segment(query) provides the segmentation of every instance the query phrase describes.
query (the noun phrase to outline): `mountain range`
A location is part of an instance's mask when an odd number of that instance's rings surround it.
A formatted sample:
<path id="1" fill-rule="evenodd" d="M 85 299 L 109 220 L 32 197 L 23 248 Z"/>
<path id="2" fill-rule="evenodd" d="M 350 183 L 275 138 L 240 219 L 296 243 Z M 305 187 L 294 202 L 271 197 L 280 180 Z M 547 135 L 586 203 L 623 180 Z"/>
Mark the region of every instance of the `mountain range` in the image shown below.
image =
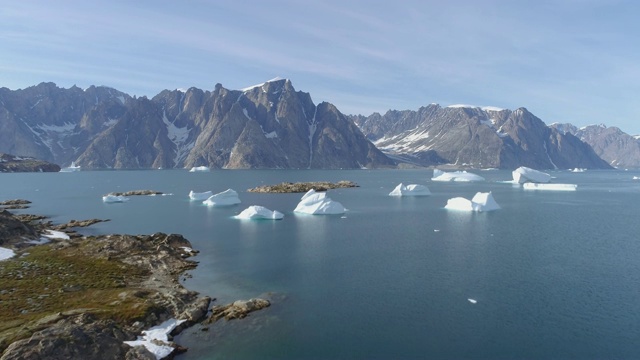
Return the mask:
<path id="1" fill-rule="evenodd" d="M 164 90 L 152 98 L 132 96 L 109 87 L 61 88 L 50 82 L 18 90 L 0 89 L 0 152 L 33 157 L 65 166 L 73 162 L 85 169 L 188 168 L 198 166 L 233 169 L 288 168 L 300 169 L 385 168 L 407 163 L 420 166 L 450 165 L 455 167 L 512 169 L 521 166 L 542 169 L 592 168 L 603 169 L 613 166 L 640 167 L 640 148 L 637 140 L 615 128 L 578 129 L 570 124 L 547 125 L 525 108 L 509 110 L 488 107 L 428 105 L 417 110 L 391 110 L 383 115 L 376 113 L 369 116 L 343 114 L 329 102 L 313 103 L 310 94 L 295 90 L 288 79 L 275 79 L 245 89 L 230 90 L 217 83 L 212 92 L 195 88 L 185 90 Z"/>

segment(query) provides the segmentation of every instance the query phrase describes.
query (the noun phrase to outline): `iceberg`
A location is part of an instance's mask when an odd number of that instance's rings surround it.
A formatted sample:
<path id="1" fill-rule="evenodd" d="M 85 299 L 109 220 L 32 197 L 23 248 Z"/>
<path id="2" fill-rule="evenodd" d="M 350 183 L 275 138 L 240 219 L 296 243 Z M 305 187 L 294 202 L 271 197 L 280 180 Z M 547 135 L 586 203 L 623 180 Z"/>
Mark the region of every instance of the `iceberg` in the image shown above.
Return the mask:
<path id="1" fill-rule="evenodd" d="M 450 199 L 447 202 L 445 209 L 451 210 L 470 211 L 483 212 L 497 210 L 501 208 L 494 199 L 491 192 L 481 193 L 483 192 L 479 192 L 470 200 L 462 197 L 458 197 Z"/>
<path id="2" fill-rule="evenodd" d="M 532 183 L 528 182 L 523 184 L 523 188 L 527 190 L 540 190 L 563 191 L 577 191 L 577 184 L 562 184 L 540 183 Z"/>
<path id="3" fill-rule="evenodd" d="M 11 249 L 0 247 L 0 261 L 8 259 L 13 257 L 14 255 L 15 257 L 15 252 Z"/>
<path id="4" fill-rule="evenodd" d="M 393 191 L 389 193 L 389 196 L 426 196 L 431 194 L 427 186 L 415 184 L 405 185 L 401 182 Z"/>
<path id="5" fill-rule="evenodd" d="M 584 172 L 588 169 L 584 168 L 575 168 L 569 171 L 573 172 Z"/>
<path id="6" fill-rule="evenodd" d="M 234 217 L 239 219 L 258 220 L 264 219 L 267 220 L 279 220 L 283 219 L 284 215 L 280 212 L 276 211 L 272 211 L 269 209 L 262 206 L 252 205 Z"/>
<path id="7" fill-rule="evenodd" d="M 341 203 L 334 201 L 327 196 L 326 192 L 317 192 L 311 188 L 301 199 L 301 200 L 294 210 L 294 212 L 316 215 L 339 214 L 343 214 L 347 211 Z"/>
<path id="8" fill-rule="evenodd" d="M 152 353 L 154 354 L 157 359 L 163 359 L 170 355 L 176 348 L 170 345 L 168 335 L 179 325 L 187 320 L 183 320 L 169 319 L 161 324 L 143 331 L 143 336 L 139 336 L 137 340 L 131 341 L 124 341 L 124 343 L 132 347 L 143 346 Z"/>
<path id="9" fill-rule="evenodd" d="M 102 197 L 103 202 L 108 203 L 120 203 L 124 202 L 129 201 L 129 198 L 124 196 L 108 195 L 106 195 Z"/>
<path id="10" fill-rule="evenodd" d="M 212 191 L 200 192 L 198 192 L 190 191 L 189 196 L 190 200 L 205 200 L 209 198 L 209 197 L 213 195 Z"/>
<path id="11" fill-rule="evenodd" d="M 188 171 L 191 172 L 209 172 L 210 170 L 210 168 L 206 166 L 195 166 L 197 167 L 193 167 Z"/>
<path id="12" fill-rule="evenodd" d="M 513 182 L 521 184 L 528 182 L 541 183 L 548 183 L 552 177 L 549 174 L 526 167 L 520 167 L 512 172 Z"/>
<path id="13" fill-rule="evenodd" d="M 481 176 L 465 171 L 445 172 L 438 169 L 434 169 L 433 174 L 432 181 L 441 181 L 446 182 L 450 181 L 461 182 L 466 182 L 485 181 L 485 179 Z"/>
<path id="14" fill-rule="evenodd" d="M 72 162 L 70 166 L 61 169 L 60 172 L 76 172 L 81 170 L 81 166 L 79 166 L 75 165 L 75 162 Z"/>
<path id="15" fill-rule="evenodd" d="M 222 192 L 211 196 L 204 201 L 203 204 L 209 206 L 228 206 L 237 204 L 241 203 L 237 192 L 231 189 L 228 189 Z"/>

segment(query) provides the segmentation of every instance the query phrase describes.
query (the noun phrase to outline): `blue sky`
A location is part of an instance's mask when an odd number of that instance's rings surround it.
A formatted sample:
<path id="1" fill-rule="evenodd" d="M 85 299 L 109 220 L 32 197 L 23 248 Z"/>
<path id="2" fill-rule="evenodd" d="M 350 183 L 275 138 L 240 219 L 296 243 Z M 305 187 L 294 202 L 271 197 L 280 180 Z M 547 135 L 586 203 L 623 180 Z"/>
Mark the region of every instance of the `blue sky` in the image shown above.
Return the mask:
<path id="1" fill-rule="evenodd" d="M 333 102 L 344 114 L 368 114 L 390 110 L 416 110 L 431 103 L 491 106 L 512 109 L 524 106 L 547 123 L 570 122 L 579 126 L 603 123 L 633 134 L 640 134 L 640 45 L 640 2 L 609 0 L 449 0 L 383 1 L 375 0 L 336 0 L 98 1 L 20 1 L 5 1 L 0 10 L 0 86 L 16 90 L 50 80 L 60 87 L 106 85 L 133 95 L 152 97 L 164 89 L 195 87 L 211 91 L 217 82 L 230 89 L 239 89 L 277 77 L 290 79 L 297 90 L 310 93 L 314 102 Z"/>

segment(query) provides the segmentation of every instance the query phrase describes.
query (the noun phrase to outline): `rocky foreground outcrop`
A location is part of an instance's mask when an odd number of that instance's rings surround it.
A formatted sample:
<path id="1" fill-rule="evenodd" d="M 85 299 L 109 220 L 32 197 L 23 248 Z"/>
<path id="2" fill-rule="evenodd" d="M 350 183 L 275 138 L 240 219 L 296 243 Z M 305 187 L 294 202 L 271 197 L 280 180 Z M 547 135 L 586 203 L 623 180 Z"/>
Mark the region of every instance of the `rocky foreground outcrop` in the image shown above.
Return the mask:
<path id="1" fill-rule="evenodd" d="M 141 331 L 170 318 L 186 319 L 182 329 L 206 317 L 211 299 L 186 289 L 177 281 L 180 274 L 197 265 L 188 258 L 196 253 L 187 239 L 180 235 L 159 233 L 151 235 L 112 235 L 53 240 L 45 245 L 29 246 L 28 242 L 39 238 L 43 225 L 25 223 L 5 210 L 0 213 L 0 246 L 14 248 L 16 257 L 0 262 L 0 276 L 3 285 L 0 294 L 0 343 L 1 359 L 155 359 L 154 355 L 143 347 L 133 348 L 124 344 L 124 340 L 135 340 Z"/>

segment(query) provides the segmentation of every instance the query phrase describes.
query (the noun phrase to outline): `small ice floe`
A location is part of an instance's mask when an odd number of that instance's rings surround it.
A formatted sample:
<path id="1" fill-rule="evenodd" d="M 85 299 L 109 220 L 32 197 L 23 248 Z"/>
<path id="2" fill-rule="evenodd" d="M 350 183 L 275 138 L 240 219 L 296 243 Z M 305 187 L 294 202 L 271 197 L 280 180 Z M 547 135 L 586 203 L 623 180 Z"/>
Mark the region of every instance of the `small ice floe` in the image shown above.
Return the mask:
<path id="1" fill-rule="evenodd" d="M 526 190 L 538 190 L 561 191 L 577 191 L 577 184 L 567 184 L 543 183 L 545 184 L 539 183 L 524 183 L 522 187 Z"/>
<path id="2" fill-rule="evenodd" d="M 485 181 L 484 177 L 465 171 L 445 172 L 438 169 L 433 169 L 433 177 L 430 179 L 433 181 L 438 181 L 447 182 L 451 181 L 458 182 L 470 182 Z"/>
<path id="3" fill-rule="evenodd" d="M 151 328 L 142 332 L 143 335 L 138 337 L 138 339 L 133 341 L 124 341 L 124 343 L 132 347 L 143 346 L 148 350 L 155 355 L 157 359 L 163 359 L 170 355 L 175 349 L 174 347 L 169 344 L 169 334 L 179 325 L 187 320 L 183 320 L 170 319 L 157 326 Z"/>
<path id="4" fill-rule="evenodd" d="M 11 249 L 0 247 L 0 261 L 8 259 L 13 257 L 14 255 L 15 257 L 15 252 Z"/>
<path id="5" fill-rule="evenodd" d="M 129 201 L 129 198 L 124 196 L 108 195 L 106 195 L 102 197 L 103 202 L 106 203 L 120 203 Z"/>
<path id="6" fill-rule="evenodd" d="M 316 215 L 343 214 L 347 211 L 342 204 L 333 200 L 327 196 L 326 192 L 317 192 L 311 188 L 301 199 L 301 200 L 294 210 L 294 212 Z"/>
<path id="7" fill-rule="evenodd" d="M 636 180 L 640 180 L 640 176 L 633 176 L 633 178 L 631 179 Z"/>
<path id="8" fill-rule="evenodd" d="M 416 184 L 405 185 L 401 182 L 394 190 L 389 193 L 389 196 L 427 196 L 431 194 L 427 186 Z"/>
<path id="9" fill-rule="evenodd" d="M 588 170 L 585 168 L 575 168 L 570 170 L 572 172 L 584 172 Z"/>
<path id="10" fill-rule="evenodd" d="M 228 189 L 224 191 L 211 196 L 204 201 L 203 204 L 209 206 L 228 206 L 237 204 L 241 203 L 237 192 L 232 189 Z"/>
<path id="11" fill-rule="evenodd" d="M 551 180 L 551 176 L 547 173 L 546 173 L 526 167 L 520 167 L 512 172 L 513 182 L 521 184 L 528 182 L 541 183 L 547 183 Z"/>
<path id="12" fill-rule="evenodd" d="M 198 192 L 190 191 L 189 196 L 190 200 L 205 200 L 209 198 L 209 197 L 213 195 L 212 191 L 200 192 Z"/>
<path id="13" fill-rule="evenodd" d="M 210 168 L 206 166 L 195 166 L 197 167 L 193 167 L 188 171 L 191 172 L 209 172 L 210 170 Z"/>
<path id="14" fill-rule="evenodd" d="M 440 230 L 438 229 L 434 229 L 434 232 L 440 232 Z"/>
<path id="15" fill-rule="evenodd" d="M 239 214 L 234 217 L 239 219 L 256 220 L 279 220 L 283 219 L 284 215 L 280 212 L 271 210 L 265 207 L 256 205 L 252 205 L 244 210 Z"/>
<path id="16" fill-rule="evenodd" d="M 449 199 L 444 209 L 452 210 L 469 211 L 474 211 L 478 212 L 498 210 L 500 207 L 494 199 L 491 192 L 484 193 L 479 192 L 470 200 L 460 197 Z"/>
<path id="17" fill-rule="evenodd" d="M 477 302 L 477 300 L 470 298 L 466 299 L 472 304 L 476 304 Z"/>

